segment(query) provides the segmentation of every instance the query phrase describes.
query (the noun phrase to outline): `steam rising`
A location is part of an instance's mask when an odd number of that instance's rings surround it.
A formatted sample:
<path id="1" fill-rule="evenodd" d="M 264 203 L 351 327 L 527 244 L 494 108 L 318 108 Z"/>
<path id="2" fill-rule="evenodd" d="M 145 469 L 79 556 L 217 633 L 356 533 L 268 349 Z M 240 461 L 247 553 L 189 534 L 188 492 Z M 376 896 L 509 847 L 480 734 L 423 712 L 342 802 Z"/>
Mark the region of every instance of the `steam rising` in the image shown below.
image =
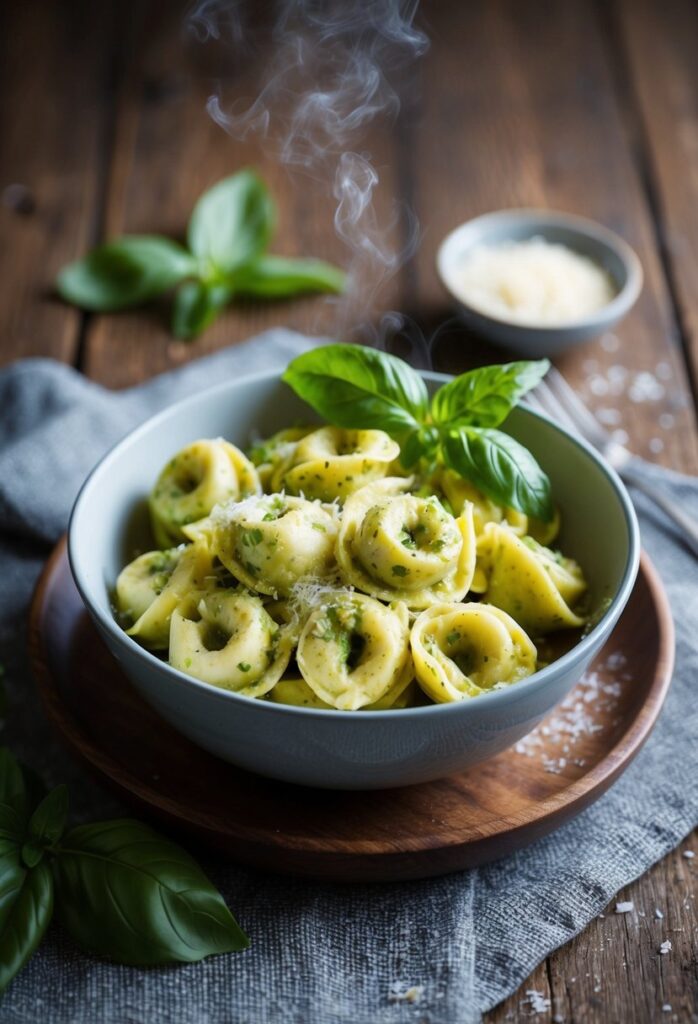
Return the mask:
<path id="1" fill-rule="evenodd" d="M 258 136 L 288 168 L 307 174 L 331 191 L 337 203 L 334 221 L 337 234 L 350 251 L 348 292 L 340 306 L 341 328 L 357 327 L 355 306 L 365 315 L 377 290 L 414 252 L 418 239 L 418 225 L 412 212 L 396 206 L 381 221 L 373 200 L 380 180 L 370 154 L 359 150 L 366 127 L 377 118 L 396 118 L 400 109 L 399 91 L 393 80 L 405 65 L 428 49 L 428 39 L 414 24 L 418 0 L 277 0 L 271 27 L 265 34 L 255 27 L 255 0 L 201 0 L 189 16 L 188 26 L 198 40 L 221 39 L 232 45 L 238 60 L 253 52 L 263 77 L 255 99 L 231 101 L 219 91 L 208 99 L 207 108 L 212 118 L 237 140 Z"/>

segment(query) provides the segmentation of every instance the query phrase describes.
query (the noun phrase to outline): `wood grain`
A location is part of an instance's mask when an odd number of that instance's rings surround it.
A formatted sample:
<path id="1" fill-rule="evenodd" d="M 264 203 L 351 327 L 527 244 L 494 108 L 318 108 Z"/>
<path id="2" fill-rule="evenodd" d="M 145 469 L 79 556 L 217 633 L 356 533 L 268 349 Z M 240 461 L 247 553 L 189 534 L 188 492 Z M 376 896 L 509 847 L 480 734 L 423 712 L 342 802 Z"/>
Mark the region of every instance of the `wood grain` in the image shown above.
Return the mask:
<path id="1" fill-rule="evenodd" d="M 601 795 L 637 753 L 659 714 L 673 671 L 674 638 L 669 606 L 659 579 L 645 556 L 634 594 L 607 646 L 592 665 L 603 685 L 596 698 L 583 704 L 593 724 L 570 748 L 570 733 L 553 726 L 536 734 L 539 745 L 506 751 L 471 770 L 436 782 L 393 790 L 356 793 L 306 789 L 259 777 L 220 761 L 177 734 L 137 695 L 100 639 L 85 610 L 70 573 L 65 541 L 60 542 L 37 587 L 30 618 L 30 652 L 46 710 L 72 748 L 126 800 L 247 862 L 279 872 L 340 881 L 379 881 L 426 877 L 481 864 L 521 848 L 563 823 Z M 606 661 L 610 652 L 625 659 L 622 673 L 611 670 Z M 550 719 L 565 714 L 558 709 Z"/>
<path id="2" fill-rule="evenodd" d="M 0 249 L 0 277 L 4 299 L 0 304 L 0 361 L 31 355 L 53 356 L 69 363 L 76 359 L 82 318 L 80 312 L 59 302 L 52 294 L 53 283 L 60 266 L 78 257 L 94 242 L 104 168 L 105 101 L 110 85 L 112 53 L 109 37 L 112 17 L 99 14 L 98 5 L 83 2 L 60 5 L 48 1 L 3 5 L 0 15 L 0 172 L 2 245 Z"/>
<path id="3" fill-rule="evenodd" d="M 648 0 L 621 0 L 616 7 L 616 28 L 619 45 L 627 65 L 629 95 L 637 110 L 637 146 L 659 216 L 659 239 L 677 306 L 679 324 L 686 341 L 692 369 L 694 394 L 698 393 L 698 62 L 695 55 L 698 42 L 698 7 L 690 0 L 670 0 L 660 5 Z"/>

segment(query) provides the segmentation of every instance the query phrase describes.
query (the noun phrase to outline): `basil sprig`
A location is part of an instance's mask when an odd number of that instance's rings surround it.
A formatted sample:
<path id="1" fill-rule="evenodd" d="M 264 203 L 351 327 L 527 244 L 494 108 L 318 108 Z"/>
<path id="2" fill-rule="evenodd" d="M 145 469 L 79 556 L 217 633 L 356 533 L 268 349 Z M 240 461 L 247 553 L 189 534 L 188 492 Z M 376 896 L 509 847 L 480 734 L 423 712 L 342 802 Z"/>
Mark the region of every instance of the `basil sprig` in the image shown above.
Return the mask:
<path id="1" fill-rule="evenodd" d="M 188 339 L 199 335 L 234 298 L 283 299 L 310 292 L 342 292 L 346 280 L 343 271 L 321 260 L 287 258 L 266 253 L 275 228 L 275 208 L 267 187 L 252 170 L 244 170 L 221 181 L 201 195 L 192 212 L 188 226 L 186 247 L 168 238 L 154 235 L 127 235 L 94 248 L 85 258 L 64 267 L 57 276 L 57 290 L 64 300 L 89 311 L 110 312 L 141 305 L 176 287 L 171 329 L 177 337 Z"/>
<path id="2" fill-rule="evenodd" d="M 499 428 L 519 400 L 540 381 L 550 367 L 547 360 L 514 362 L 469 371 L 443 385 L 429 401 L 423 378 L 400 358 L 373 349 L 347 344 L 320 346 L 292 360 L 283 377 L 293 390 L 328 421 L 343 428 L 383 429 L 401 444 L 401 461 L 406 468 L 443 464 L 470 481 L 492 500 L 547 522 L 554 516 L 549 479 L 530 452 Z"/>
<path id="3" fill-rule="evenodd" d="M 218 892 L 186 851 L 138 821 L 123 819 L 78 826 L 67 831 L 68 795 L 66 786 L 59 786 L 37 802 L 36 783 L 6 750 L 0 747 L 0 994 L 23 966 L 40 943 L 55 910 L 68 932 L 83 949 L 129 965 L 147 965 L 196 961 L 213 954 L 243 950 L 250 944 Z"/>

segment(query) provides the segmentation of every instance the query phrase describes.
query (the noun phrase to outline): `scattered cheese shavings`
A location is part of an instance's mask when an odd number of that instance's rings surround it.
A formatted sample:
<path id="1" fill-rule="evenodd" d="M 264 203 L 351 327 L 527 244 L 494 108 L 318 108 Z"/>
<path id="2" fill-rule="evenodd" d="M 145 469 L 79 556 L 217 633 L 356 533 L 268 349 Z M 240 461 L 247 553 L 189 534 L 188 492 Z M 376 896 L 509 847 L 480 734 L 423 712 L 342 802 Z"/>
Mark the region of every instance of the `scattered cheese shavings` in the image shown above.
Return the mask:
<path id="1" fill-rule="evenodd" d="M 615 914 L 622 914 L 632 912 L 634 909 L 634 901 L 622 901 L 616 903 L 615 910 Z"/>
<path id="2" fill-rule="evenodd" d="M 672 944 L 670 940 L 664 940 L 661 944 L 658 952 L 662 955 L 669 953 L 672 949 Z"/>
<path id="3" fill-rule="evenodd" d="M 408 985 L 399 981 L 395 981 L 391 984 L 388 996 L 388 1002 L 405 1002 L 414 1004 L 422 1000 L 424 993 L 424 985 Z"/>
<path id="4" fill-rule="evenodd" d="M 526 990 L 526 999 L 522 1002 L 529 1006 L 533 1013 L 545 1013 L 549 1011 L 551 1007 L 551 1000 L 542 993 L 536 990 Z"/>

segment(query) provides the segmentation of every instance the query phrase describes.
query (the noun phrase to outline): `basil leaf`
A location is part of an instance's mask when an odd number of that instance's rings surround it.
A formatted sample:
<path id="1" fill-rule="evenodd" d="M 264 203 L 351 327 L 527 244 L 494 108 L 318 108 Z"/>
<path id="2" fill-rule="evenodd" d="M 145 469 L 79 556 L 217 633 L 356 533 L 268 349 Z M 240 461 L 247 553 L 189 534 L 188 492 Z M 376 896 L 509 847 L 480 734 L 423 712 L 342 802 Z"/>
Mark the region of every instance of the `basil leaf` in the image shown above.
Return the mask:
<path id="1" fill-rule="evenodd" d="M 176 961 L 196 962 L 207 955 L 245 949 L 249 943 L 222 898 L 192 858 L 179 847 L 138 822 L 124 819 L 80 826 L 68 832 L 58 849 L 54 863 L 57 908 L 68 931 L 84 949 L 124 963 L 150 965 Z"/>
<path id="2" fill-rule="evenodd" d="M 247 296 L 271 299 L 289 298 L 302 293 L 315 292 L 340 293 L 345 286 L 346 276 L 343 271 L 324 261 L 311 259 L 292 259 L 268 254 L 262 256 L 249 266 L 242 269 L 234 279 L 235 293 Z"/>
<path id="3" fill-rule="evenodd" d="M 437 448 L 439 439 L 437 431 L 433 427 L 425 426 L 407 436 L 401 446 L 400 461 L 407 470 L 416 464 L 420 458 L 433 456 Z"/>
<path id="4" fill-rule="evenodd" d="M 21 870 L 21 877 L 15 874 L 12 878 L 2 873 L 2 862 L 0 859 L 0 994 L 31 956 L 39 944 L 51 919 L 53 908 L 53 881 L 50 869 L 44 862 L 30 871 Z M 7 905 L 2 913 L 2 896 L 7 895 Z"/>
<path id="5" fill-rule="evenodd" d="M 374 349 L 348 344 L 334 344 L 316 348 L 295 358 L 289 365 L 282 378 L 301 397 L 327 420 L 340 427 L 381 429 L 397 437 L 419 428 L 426 414 L 428 403 L 427 391 L 421 376 L 402 360 Z"/>
<path id="6" fill-rule="evenodd" d="M 2 932 L 5 921 L 21 889 L 26 873 L 21 863 L 20 848 L 17 841 L 0 834 L 0 935 Z"/>
<path id="7" fill-rule="evenodd" d="M 275 215 L 273 203 L 265 185 L 252 170 L 244 170 L 217 183 L 200 197 L 193 210 L 188 228 L 188 243 L 193 254 L 199 258 L 201 277 L 214 279 L 230 273 L 260 256 L 267 246 L 273 230 Z"/>
<path id="8" fill-rule="evenodd" d="M 196 337 L 212 323 L 231 297 L 231 291 L 224 285 L 209 285 L 200 281 L 184 282 L 178 290 L 175 297 L 172 320 L 172 331 L 176 337 L 187 340 Z"/>
<path id="9" fill-rule="evenodd" d="M 56 281 L 58 293 L 67 301 L 84 309 L 104 312 L 121 310 L 150 300 L 196 272 L 196 263 L 184 247 L 166 238 L 157 236 L 126 236 L 92 250 L 84 259 L 68 265 L 61 270 Z"/>
<path id="10" fill-rule="evenodd" d="M 30 839 L 34 841 L 41 846 L 52 846 L 59 840 L 64 831 L 67 818 L 69 801 L 68 790 L 65 785 L 60 785 L 51 791 L 40 803 L 30 818 L 28 828 Z"/>
<path id="11" fill-rule="evenodd" d="M 536 361 L 520 361 L 507 364 L 488 366 L 465 373 L 440 388 L 432 399 L 431 410 L 434 421 L 438 424 L 453 427 L 463 425 L 487 427 L 496 427 L 501 424 L 523 395 L 537 385 L 550 367 L 549 361 L 544 359 Z"/>
<path id="12" fill-rule="evenodd" d="M 462 427 L 456 431 L 450 431 L 443 440 L 443 452 L 445 464 L 470 481 L 492 500 L 547 522 L 553 518 L 554 512 L 549 479 L 528 450 L 508 435 L 498 430 L 473 427 Z"/>

